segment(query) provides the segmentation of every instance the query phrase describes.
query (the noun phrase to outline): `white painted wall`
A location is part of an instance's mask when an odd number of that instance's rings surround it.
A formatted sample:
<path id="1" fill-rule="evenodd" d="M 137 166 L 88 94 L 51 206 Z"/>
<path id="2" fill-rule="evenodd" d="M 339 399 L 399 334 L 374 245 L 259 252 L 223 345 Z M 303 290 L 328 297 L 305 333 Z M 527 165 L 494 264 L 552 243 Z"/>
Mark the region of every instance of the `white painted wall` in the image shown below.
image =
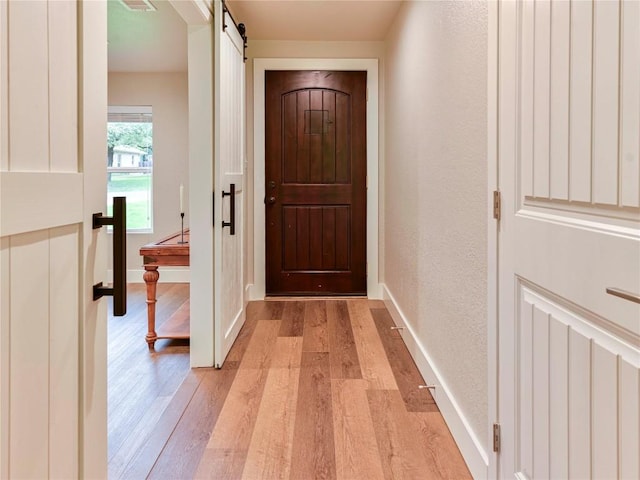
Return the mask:
<path id="1" fill-rule="evenodd" d="M 108 97 L 109 105 L 151 105 L 153 110 L 154 161 L 153 180 L 153 234 L 128 234 L 127 239 L 127 267 L 130 273 L 128 281 L 142 282 L 142 274 L 137 271 L 142 269 L 142 259 L 139 254 L 139 248 L 145 244 L 162 238 L 180 230 L 179 187 L 182 182 L 185 192 L 185 229 L 189 224 L 188 200 L 189 196 L 188 129 L 188 85 L 186 72 L 154 73 L 119 73 L 111 72 L 108 78 Z M 188 281 L 187 267 L 161 268 L 160 281 Z"/>
<path id="2" fill-rule="evenodd" d="M 247 256 L 245 263 L 245 279 L 248 284 L 254 284 L 254 256 L 253 252 L 254 238 L 254 194 L 256 190 L 253 183 L 254 173 L 253 167 L 254 163 L 254 100 L 253 61 L 257 58 L 264 58 L 333 59 L 348 58 L 363 59 L 374 58 L 379 60 L 378 68 L 383 69 L 382 59 L 384 52 L 384 42 L 337 42 L 252 40 L 250 38 L 247 51 L 246 84 L 247 96 L 246 100 L 247 112 L 247 169 L 246 173 L 247 189 L 245 227 L 245 237 Z M 384 112 L 382 79 L 379 78 L 379 128 L 383 129 Z M 383 136 L 378 137 L 378 149 L 381 155 L 384 149 Z M 378 162 L 383 163 L 382 154 Z M 382 222 L 382 214 L 379 221 Z"/>
<path id="3" fill-rule="evenodd" d="M 478 1 L 459 2 L 407 2 L 400 11 L 388 36 L 385 60 L 385 167 L 383 173 L 384 246 L 382 252 L 387 292 L 413 333 L 418 355 L 425 357 L 441 383 L 452 403 L 462 424 L 486 464 L 488 415 L 486 298 L 487 294 L 487 164 L 486 157 L 487 119 L 487 5 Z M 469 456 L 465 455 L 474 475 L 480 475 Z"/>

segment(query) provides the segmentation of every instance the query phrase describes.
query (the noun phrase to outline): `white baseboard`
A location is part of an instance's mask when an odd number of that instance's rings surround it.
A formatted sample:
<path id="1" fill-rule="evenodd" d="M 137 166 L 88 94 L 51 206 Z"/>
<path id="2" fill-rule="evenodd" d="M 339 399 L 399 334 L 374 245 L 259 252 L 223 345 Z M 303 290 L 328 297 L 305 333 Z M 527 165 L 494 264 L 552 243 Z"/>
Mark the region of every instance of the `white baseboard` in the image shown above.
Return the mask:
<path id="1" fill-rule="evenodd" d="M 161 274 L 157 283 L 190 283 L 190 271 L 188 268 L 178 267 L 161 267 L 157 271 Z M 144 283 L 143 277 L 144 269 L 129 269 L 127 272 L 127 283 Z M 110 268 L 107 272 L 107 282 L 112 284 L 113 278 L 113 272 Z"/>
<path id="2" fill-rule="evenodd" d="M 372 282 L 368 285 L 367 298 L 374 300 L 384 300 L 383 293 L 383 284 L 379 283 Z"/>
<path id="3" fill-rule="evenodd" d="M 424 346 L 416 336 L 413 329 L 407 320 L 387 286 L 383 284 L 383 300 L 396 325 L 404 327 L 404 340 L 419 370 L 427 384 L 437 385 L 433 395 L 436 402 L 461 452 L 474 479 L 487 479 L 489 459 L 487 453 L 466 418 L 433 361 Z"/>
<path id="4" fill-rule="evenodd" d="M 251 297 L 252 290 L 253 286 L 253 284 L 247 284 L 245 285 L 243 301 L 244 299 L 244 306 L 246 310 L 246 308 L 248 303 L 253 300 Z"/>
<path id="5" fill-rule="evenodd" d="M 245 292 L 246 298 L 250 301 L 264 300 L 265 292 L 256 286 L 255 282 L 251 284 L 247 284 L 245 288 Z"/>

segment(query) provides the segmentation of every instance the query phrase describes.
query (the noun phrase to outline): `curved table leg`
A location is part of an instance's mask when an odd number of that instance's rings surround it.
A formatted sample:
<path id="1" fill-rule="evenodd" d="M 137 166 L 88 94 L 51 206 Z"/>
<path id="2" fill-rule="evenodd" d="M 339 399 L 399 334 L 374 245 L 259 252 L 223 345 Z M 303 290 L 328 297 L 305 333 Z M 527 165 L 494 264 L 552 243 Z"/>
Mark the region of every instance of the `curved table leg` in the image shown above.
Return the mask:
<path id="1" fill-rule="evenodd" d="M 155 341 L 157 340 L 157 335 L 155 329 L 155 319 L 156 295 L 156 288 L 159 277 L 158 266 L 144 266 L 145 270 L 143 277 L 146 284 L 147 292 L 147 301 L 146 299 L 148 316 L 148 333 L 145 337 L 150 351 L 154 350 Z"/>

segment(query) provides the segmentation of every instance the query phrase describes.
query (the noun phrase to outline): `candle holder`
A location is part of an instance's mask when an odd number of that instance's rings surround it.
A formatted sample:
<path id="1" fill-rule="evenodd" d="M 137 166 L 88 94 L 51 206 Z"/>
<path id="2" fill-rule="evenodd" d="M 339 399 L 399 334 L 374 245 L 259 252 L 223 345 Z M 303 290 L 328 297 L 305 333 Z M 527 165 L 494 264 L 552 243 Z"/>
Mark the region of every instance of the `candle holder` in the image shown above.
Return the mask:
<path id="1" fill-rule="evenodd" d="M 180 244 L 184 244 L 189 243 L 184 241 L 184 212 L 182 212 L 180 213 L 181 219 L 181 240 L 176 243 Z"/>

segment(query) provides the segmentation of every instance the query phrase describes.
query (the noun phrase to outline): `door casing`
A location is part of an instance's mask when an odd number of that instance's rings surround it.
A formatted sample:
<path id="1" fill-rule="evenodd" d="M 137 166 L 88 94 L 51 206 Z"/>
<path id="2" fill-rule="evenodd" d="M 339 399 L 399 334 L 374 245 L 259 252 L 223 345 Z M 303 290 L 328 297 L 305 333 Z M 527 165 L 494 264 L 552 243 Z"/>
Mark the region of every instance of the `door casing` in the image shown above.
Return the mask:
<path id="1" fill-rule="evenodd" d="M 367 262 L 368 266 L 367 287 L 368 298 L 382 299 L 382 290 L 379 277 L 378 253 L 379 211 L 378 205 L 379 199 L 378 177 L 379 159 L 378 59 L 312 59 L 290 58 L 255 58 L 253 76 L 254 137 L 253 194 L 253 249 L 254 255 L 253 284 L 247 286 L 249 300 L 259 300 L 264 298 L 266 281 L 265 274 L 265 212 L 264 208 L 265 182 L 265 70 L 332 70 L 367 71 L 367 186 Z"/>
<path id="2" fill-rule="evenodd" d="M 493 435 L 493 423 L 498 420 L 498 306 L 498 223 L 493 216 L 493 192 L 498 189 L 498 158 L 497 154 L 498 142 L 498 126 L 497 122 L 498 110 L 498 12 L 498 2 L 488 2 L 487 74 L 487 206 L 487 314 L 487 364 L 488 394 L 487 433 L 486 441 L 488 457 L 487 472 L 487 479 L 498 479 L 498 454 L 488 449 L 492 445 Z"/>
<path id="3" fill-rule="evenodd" d="M 212 298 L 214 283 L 212 206 L 214 145 L 213 141 L 214 119 L 213 24 L 213 15 L 208 9 L 194 1 L 185 2 L 172 0 L 172 4 L 188 26 L 189 134 L 189 222 L 192 246 L 190 254 L 190 282 L 192 286 L 190 296 L 190 363 L 192 368 L 201 367 L 210 367 L 214 365 L 214 306 Z"/>

